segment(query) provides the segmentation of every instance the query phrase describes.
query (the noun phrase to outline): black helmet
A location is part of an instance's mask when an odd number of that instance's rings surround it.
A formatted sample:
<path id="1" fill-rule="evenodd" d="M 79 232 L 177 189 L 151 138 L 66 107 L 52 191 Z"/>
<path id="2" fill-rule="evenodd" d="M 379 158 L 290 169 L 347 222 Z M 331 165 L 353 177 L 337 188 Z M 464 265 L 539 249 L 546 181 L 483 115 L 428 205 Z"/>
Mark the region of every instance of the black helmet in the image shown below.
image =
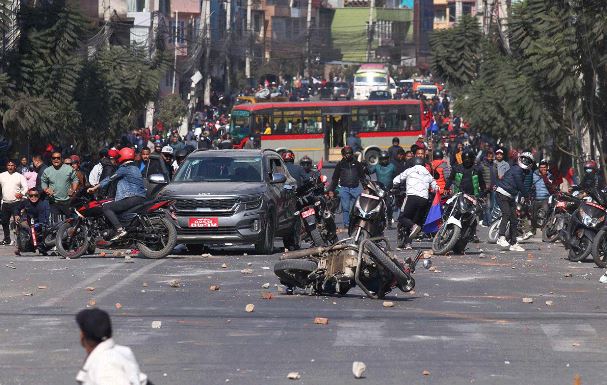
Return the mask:
<path id="1" fill-rule="evenodd" d="M 433 159 L 435 159 L 440 160 L 444 158 L 444 154 L 442 150 L 438 149 L 437 149 L 433 151 Z"/>
<path id="2" fill-rule="evenodd" d="M 348 146 L 344 146 L 341 150 L 342 157 L 343 156 L 345 156 L 347 154 L 353 154 L 353 150 L 352 147 Z"/>
<path id="3" fill-rule="evenodd" d="M 414 167 L 415 166 L 420 165 L 424 166 L 425 164 L 425 160 L 423 158 L 415 157 L 412 159 Z"/>
<path id="4" fill-rule="evenodd" d="M 185 148 L 183 148 L 176 152 L 175 157 L 179 159 L 182 159 L 186 157 L 189 153 L 187 149 Z"/>
<path id="5" fill-rule="evenodd" d="M 462 162 L 464 166 L 468 168 L 473 166 L 475 162 L 476 157 L 475 153 L 471 150 L 468 149 L 463 152 L 462 157 Z"/>
<path id="6" fill-rule="evenodd" d="M 382 151 L 379 156 L 379 160 L 381 161 L 382 160 L 389 160 L 390 156 L 388 152 L 386 151 Z"/>
<path id="7" fill-rule="evenodd" d="M 312 159 L 306 155 L 300 159 L 300 164 L 302 167 L 308 165 L 312 165 Z"/>

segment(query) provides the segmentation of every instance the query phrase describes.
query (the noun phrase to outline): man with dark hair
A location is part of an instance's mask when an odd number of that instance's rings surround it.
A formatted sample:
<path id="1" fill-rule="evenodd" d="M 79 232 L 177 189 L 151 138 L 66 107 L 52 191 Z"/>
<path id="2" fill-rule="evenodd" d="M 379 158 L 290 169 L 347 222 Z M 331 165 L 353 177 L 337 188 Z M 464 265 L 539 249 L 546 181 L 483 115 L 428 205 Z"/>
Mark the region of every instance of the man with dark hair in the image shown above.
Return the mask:
<path id="1" fill-rule="evenodd" d="M 79 384 L 86 385 L 144 385 L 148 383 L 146 375 L 141 372 L 132 350 L 128 347 L 116 344 L 112 338 L 112 327 L 109 314 L 101 309 L 94 308 L 80 311 L 76 316 L 76 321 L 80 329 L 80 337 L 81 345 L 85 349 L 87 356 L 84 364 L 76 376 L 76 380 Z"/>
<path id="2" fill-rule="evenodd" d="M 394 164 L 396 167 L 396 165 L 399 161 L 398 160 L 398 152 L 403 149 L 400 145 L 400 141 L 398 137 L 394 137 L 392 140 L 392 145 L 388 150 L 388 151 L 390 158 L 390 162 Z"/>
<path id="3" fill-rule="evenodd" d="M 21 200 L 27 191 L 27 181 L 24 176 L 16 171 L 17 164 L 10 159 L 6 164 L 7 171 L 0 173 L 0 187 L 2 191 L 1 223 L 4 234 L 4 239 L 1 244 L 7 245 L 10 244 L 10 234 L 9 225 L 11 216 Z"/>
<path id="4" fill-rule="evenodd" d="M 43 193 L 41 186 L 41 178 L 43 173 L 48 166 L 44 163 L 42 156 L 43 155 L 37 154 L 32 157 L 33 172 L 34 170 L 37 174 L 36 181 L 36 188 L 37 188 L 39 192 Z"/>
<path id="5" fill-rule="evenodd" d="M 41 179 L 41 186 L 43 190 L 50 199 L 51 214 L 55 216 L 61 215 L 69 216 L 71 213 L 69 207 L 69 200 L 78 187 L 78 179 L 72 167 L 63 163 L 63 158 L 60 152 L 53 152 L 51 156 L 52 166 L 45 169 Z"/>

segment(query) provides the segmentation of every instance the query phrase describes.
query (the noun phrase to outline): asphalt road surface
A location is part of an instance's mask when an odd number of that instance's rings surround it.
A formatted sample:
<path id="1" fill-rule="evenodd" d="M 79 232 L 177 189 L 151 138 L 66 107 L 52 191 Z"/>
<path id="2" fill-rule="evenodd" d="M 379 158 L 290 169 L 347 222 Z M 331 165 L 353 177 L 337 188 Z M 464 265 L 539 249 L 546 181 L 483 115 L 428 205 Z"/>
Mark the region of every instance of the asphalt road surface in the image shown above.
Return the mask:
<path id="1" fill-rule="evenodd" d="M 393 292 L 388 297 L 396 306 L 384 309 L 381 300 L 365 299 L 357 288 L 342 298 L 284 294 L 271 268 L 279 256 L 256 256 L 247 248 L 214 249 L 211 255 L 176 255 L 159 261 L 117 256 L 93 256 L 75 260 L 30 255 L 14 256 L 10 247 L 0 248 L 0 385 L 71 384 L 84 358 L 74 314 L 92 303 L 111 312 L 116 342 L 132 347 L 140 364 L 155 384 L 362 384 L 572 384 L 577 373 L 584 384 L 604 383 L 607 342 L 605 335 L 607 301 L 598 279 L 603 272 L 591 263 L 570 263 L 562 247 L 532 238 L 525 253 L 500 252 L 495 246 L 482 243 L 471 246 L 466 255 L 433 256 L 435 272 L 419 269 L 415 274 L 417 285 L 414 293 Z M 355 380 L 351 371 L 353 361 L 364 361 L 368 368 L 364 379 Z M 314 325 L 314 317 L 328 317 L 328 325 Z M 287 380 L 287 373 L 297 371 L 301 377 L 298 381 Z M 246 304 L 255 304 L 254 313 L 245 312 Z M 220 285 L 220 291 L 209 291 L 209 285 Z M 171 280 L 178 280 L 181 287 L 170 287 Z M 161 328 L 152 328 L 153 321 L 161 321 Z M 264 292 L 273 294 L 271 299 L 263 299 Z M 522 298 L 533 298 L 533 303 L 523 303 Z M 404 256 L 415 251 L 397 253 Z"/>

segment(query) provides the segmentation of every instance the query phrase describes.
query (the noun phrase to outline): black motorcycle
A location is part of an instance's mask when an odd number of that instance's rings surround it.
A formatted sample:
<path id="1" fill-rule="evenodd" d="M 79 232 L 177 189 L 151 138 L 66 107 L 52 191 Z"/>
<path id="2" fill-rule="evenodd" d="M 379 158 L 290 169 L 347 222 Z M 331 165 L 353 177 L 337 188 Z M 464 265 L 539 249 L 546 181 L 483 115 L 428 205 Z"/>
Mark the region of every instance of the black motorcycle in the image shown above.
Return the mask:
<path id="1" fill-rule="evenodd" d="M 574 262 L 583 261 L 591 254 L 595 237 L 601 228 L 605 221 L 606 208 L 605 203 L 605 196 L 601 191 L 594 189 L 584 199 L 572 216 L 566 229 L 562 230 L 560 233 L 565 248 L 569 250 L 568 259 Z"/>
<path id="2" fill-rule="evenodd" d="M 562 230 L 566 227 L 570 220 L 572 215 L 578 207 L 582 200 L 574 194 L 574 195 L 566 193 L 558 193 L 550 196 L 548 200 L 548 216 L 542 229 L 542 240 L 545 242 L 554 242 L 558 240 L 561 229 Z"/>
<path id="3" fill-rule="evenodd" d="M 293 214 L 300 217 L 305 231 L 306 237 L 314 246 L 324 246 L 337 242 L 336 227 L 332 211 L 328 206 L 324 194 L 324 185 L 317 174 L 314 176 L 304 179 L 296 191 L 297 203 L 297 211 Z"/>
<path id="4" fill-rule="evenodd" d="M 479 215 L 482 214 L 484 208 L 481 200 L 465 193 L 459 192 L 446 201 L 443 219 L 443 224 L 433 239 L 432 247 L 434 254 L 445 254 L 451 250 L 458 254 L 463 253 L 467 245 L 473 238 L 476 233 Z"/>
<path id="5" fill-rule="evenodd" d="M 382 189 L 378 182 L 373 181 L 367 176 L 363 182 L 363 191 L 356 200 L 350 212 L 349 226 L 348 231 L 349 236 L 354 237 L 355 242 L 359 242 L 359 239 L 382 237 L 387 224 L 386 201 L 387 193 Z"/>

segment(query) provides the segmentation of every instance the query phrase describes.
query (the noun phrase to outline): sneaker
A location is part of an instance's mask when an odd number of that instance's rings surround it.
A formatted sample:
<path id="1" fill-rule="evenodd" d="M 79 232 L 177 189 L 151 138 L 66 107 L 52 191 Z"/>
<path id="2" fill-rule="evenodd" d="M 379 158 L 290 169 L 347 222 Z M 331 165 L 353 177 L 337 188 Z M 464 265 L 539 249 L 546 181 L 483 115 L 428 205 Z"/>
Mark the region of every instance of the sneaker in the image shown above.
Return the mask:
<path id="1" fill-rule="evenodd" d="M 119 229 L 118 229 L 116 234 L 111 239 L 112 243 L 113 242 L 120 239 L 126 235 L 127 235 L 127 231 L 122 228 L 121 228 Z"/>
<path id="2" fill-rule="evenodd" d="M 607 283 L 607 272 L 601 276 L 599 280 L 600 283 Z"/>
<path id="3" fill-rule="evenodd" d="M 527 240 L 534 236 L 534 233 L 530 231 L 526 232 L 522 237 L 522 240 Z"/>
<path id="4" fill-rule="evenodd" d="M 500 236 L 497 241 L 497 245 L 503 248 L 507 248 L 510 246 L 508 242 L 505 237 L 506 236 Z"/>
<path id="5" fill-rule="evenodd" d="M 482 222 L 478 224 L 480 225 L 479 226 L 483 228 L 485 228 L 489 227 L 489 226 Z"/>
<path id="6" fill-rule="evenodd" d="M 510 251 L 521 252 L 525 251 L 525 249 L 521 247 L 518 243 L 515 244 L 510 246 L 509 249 Z"/>

